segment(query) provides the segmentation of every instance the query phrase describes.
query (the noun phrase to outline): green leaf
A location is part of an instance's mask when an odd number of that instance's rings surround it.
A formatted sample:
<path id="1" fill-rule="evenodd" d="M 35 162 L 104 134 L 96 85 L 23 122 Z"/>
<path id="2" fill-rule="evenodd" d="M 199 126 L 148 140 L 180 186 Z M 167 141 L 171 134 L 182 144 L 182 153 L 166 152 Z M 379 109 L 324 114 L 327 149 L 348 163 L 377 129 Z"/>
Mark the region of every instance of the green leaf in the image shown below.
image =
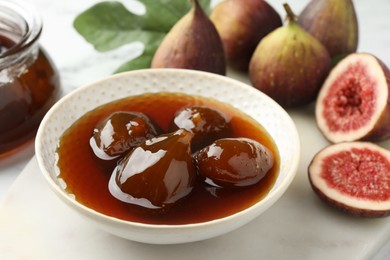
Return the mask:
<path id="1" fill-rule="evenodd" d="M 167 33 L 172 27 L 189 9 L 187 5 L 187 0 L 182 1 L 172 0 L 140 0 L 140 2 L 144 4 L 146 9 L 146 14 L 142 15 L 144 19 L 144 28 L 154 30 L 161 30 Z M 183 9 L 183 5 L 186 7 Z"/>
<path id="2" fill-rule="evenodd" d="M 97 4 L 84 12 L 77 17 L 74 22 L 74 27 L 81 35 L 99 51 L 107 51 L 115 49 L 125 44 L 136 41 L 140 41 L 146 44 L 157 39 L 160 39 L 167 33 L 163 31 L 151 30 L 147 29 L 143 20 L 143 16 L 136 15 L 128 11 L 124 5 L 118 2 L 103 2 Z"/>
<path id="3" fill-rule="evenodd" d="M 159 44 L 151 44 L 143 46 L 145 47 L 141 55 L 121 65 L 114 73 L 118 73 L 128 71 L 140 69 L 148 68 L 152 65 L 151 64 L 154 54 L 158 48 Z"/>
<path id="4" fill-rule="evenodd" d="M 117 70 L 120 71 L 124 68 L 137 68 L 143 64 L 147 64 L 149 56 L 153 55 L 158 46 L 166 34 L 178 20 L 190 10 L 191 4 L 189 0 L 138 0 L 145 6 L 146 12 L 142 15 L 138 15 L 130 12 L 121 2 L 107 1 L 96 4 L 76 17 L 74 21 L 74 26 L 78 33 L 84 37 L 86 41 L 93 45 L 95 49 L 102 52 L 112 50 L 124 45 L 137 41 L 143 43 L 149 50 L 133 61 L 128 62 Z M 199 0 L 206 12 L 210 12 L 210 0 Z"/>
<path id="5" fill-rule="evenodd" d="M 153 60 L 154 53 L 143 53 L 142 55 L 135 58 L 121 65 L 114 73 L 118 73 L 128 71 L 141 69 L 148 68 L 151 66 L 152 58 Z"/>
<path id="6" fill-rule="evenodd" d="M 147 11 L 144 16 L 146 20 L 152 23 L 152 26 L 162 27 L 163 26 L 168 32 L 172 26 L 183 16 L 190 10 L 192 6 L 190 0 L 139 0 L 144 4 Z M 199 0 L 199 2 L 202 6 L 206 13 L 210 13 L 210 0 Z M 152 27 L 148 27 L 151 29 Z"/>

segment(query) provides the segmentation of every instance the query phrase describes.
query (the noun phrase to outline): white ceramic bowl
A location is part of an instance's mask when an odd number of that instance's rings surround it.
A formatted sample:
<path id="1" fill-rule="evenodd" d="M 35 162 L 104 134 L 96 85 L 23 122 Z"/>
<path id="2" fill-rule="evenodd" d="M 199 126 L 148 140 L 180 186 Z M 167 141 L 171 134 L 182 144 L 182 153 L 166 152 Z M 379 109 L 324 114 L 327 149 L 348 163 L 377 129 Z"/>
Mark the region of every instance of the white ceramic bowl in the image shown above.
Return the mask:
<path id="1" fill-rule="evenodd" d="M 52 107 L 43 120 L 38 131 L 36 139 L 36 154 L 41 171 L 55 193 L 69 206 L 104 230 L 121 237 L 140 242 L 159 244 L 167 244 L 182 243 L 201 240 L 217 236 L 233 230 L 247 223 L 257 217 L 277 201 L 287 189 L 296 174 L 300 153 L 300 146 L 299 137 L 295 125 L 287 113 L 275 102 L 267 96 L 252 87 L 232 79 L 214 74 L 196 71 L 172 69 L 147 69 L 115 75 L 78 89 L 64 97 Z M 99 213 L 77 202 L 74 197 L 63 189 L 64 185 L 63 180 L 58 178 L 56 167 L 56 150 L 59 138 L 65 130 L 82 115 L 98 106 L 108 102 L 128 96 L 151 92 L 177 92 L 214 98 L 220 101 L 229 103 L 259 121 L 273 137 L 280 153 L 280 172 L 273 188 L 262 200 L 249 208 L 230 216 L 224 218 L 202 223 L 179 225 L 157 225 L 136 223 L 122 220 Z"/>

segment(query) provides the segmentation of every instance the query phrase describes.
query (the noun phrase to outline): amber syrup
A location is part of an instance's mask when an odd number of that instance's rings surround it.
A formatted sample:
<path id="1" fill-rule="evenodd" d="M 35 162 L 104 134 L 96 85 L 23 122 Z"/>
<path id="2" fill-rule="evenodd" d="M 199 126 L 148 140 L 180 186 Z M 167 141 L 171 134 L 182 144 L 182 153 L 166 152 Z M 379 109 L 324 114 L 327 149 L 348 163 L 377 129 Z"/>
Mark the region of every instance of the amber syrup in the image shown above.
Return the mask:
<path id="1" fill-rule="evenodd" d="M 245 114 L 229 105 L 211 99 L 180 94 L 168 93 L 159 93 L 130 97 L 112 102 L 97 108 L 86 114 L 72 125 L 62 136 L 58 149 L 60 176 L 66 183 L 68 192 L 74 194 L 79 202 L 99 212 L 121 219 L 144 223 L 157 224 L 185 224 L 202 222 L 220 218 L 236 213 L 253 205 L 263 198 L 273 186 L 279 171 L 279 155 L 274 142 L 266 130 L 253 119 Z M 160 126 L 163 131 L 167 131 L 169 125 L 174 116 L 175 112 L 185 107 L 194 105 L 199 106 L 206 106 L 224 113 L 230 120 L 233 130 L 232 137 L 247 137 L 258 141 L 270 149 L 275 156 L 275 164 L 271 171 L 258 184 L 240 189 L 226 190 L 210 186 L 199 180 L 191 194 L 170 208 L 157 210 L 149 209 L 119 201 L 111 195 L 108 189 L 108 181 L 117 163 L 116 161 L 109 162 L 98 159 L 92 151 L 89 145 L 89 140 L 97 123 L 116 111 L 136 111 L 144 113 Z"/>
<path id="2" fill-rule="evenodd" d="M 55 101 L 59 94 L 59 78 L 54 66 L 43 51 L 39 50 L 38 56 L 20 75 L 7 79 L 1 78 L 0 87 L 0 157 L 16 151 L 26 143 L 34 138 L 37 129 L 44 115 Z M 15 47 L 16 43 L 9 33 L 0 32 L 0 57 L 4 57 Z M 7 68 L 2 68 L 4 74 Z"/>

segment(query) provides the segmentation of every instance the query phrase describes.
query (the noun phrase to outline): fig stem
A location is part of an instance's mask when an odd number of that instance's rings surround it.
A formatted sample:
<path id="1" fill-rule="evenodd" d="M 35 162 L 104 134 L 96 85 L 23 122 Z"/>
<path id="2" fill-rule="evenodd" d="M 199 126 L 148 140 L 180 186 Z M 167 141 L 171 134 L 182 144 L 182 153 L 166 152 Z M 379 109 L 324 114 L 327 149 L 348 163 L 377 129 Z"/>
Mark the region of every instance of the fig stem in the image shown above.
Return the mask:
<path id="1" fill-rule="evenodd" d="M 284 3 L 283 6 L 287 14 L 286 19 L 288 21 L 296 21 L 297 19 L 297 17 L 292 10 L 288 3 Z"/>
<path id="2" fill-rule="evenodd" d="M 189 1 L 193 7 L 198 7 L 199 5 L 199 4 L 198 0 L 191 0 Z"/>
<path id="3" fill-rule="evenodd" d="M 199 3 L 199 1 L 197 0 L 192 0 L 188 1 L 190 2 L 192 6 L 192 10 L 196 13 L 204 13 L 203 9 Z"/>

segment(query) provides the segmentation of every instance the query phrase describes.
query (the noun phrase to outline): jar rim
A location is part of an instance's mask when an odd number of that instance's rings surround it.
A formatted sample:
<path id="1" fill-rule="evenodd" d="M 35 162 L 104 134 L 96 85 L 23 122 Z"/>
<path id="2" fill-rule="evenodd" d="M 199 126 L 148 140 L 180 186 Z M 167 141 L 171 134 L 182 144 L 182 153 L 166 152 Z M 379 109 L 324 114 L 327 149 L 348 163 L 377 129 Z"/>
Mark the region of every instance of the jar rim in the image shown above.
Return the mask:
<path id="1" fill-rule="evenodd" d="M 26 27 L 25 31 L 20 39 L 11 47 L 7 50 L 0 54 L 0 58 L 3 58 L 25 50 L 34 44 L 40 36 L 42 31 L 42 20 L 40 15 L 34 6 L 24 1 L 16 0 L 0 0 L 0 10 L 2 9 L 7 11 L 14 15 L 19 16 L 24 22 Z"/>

